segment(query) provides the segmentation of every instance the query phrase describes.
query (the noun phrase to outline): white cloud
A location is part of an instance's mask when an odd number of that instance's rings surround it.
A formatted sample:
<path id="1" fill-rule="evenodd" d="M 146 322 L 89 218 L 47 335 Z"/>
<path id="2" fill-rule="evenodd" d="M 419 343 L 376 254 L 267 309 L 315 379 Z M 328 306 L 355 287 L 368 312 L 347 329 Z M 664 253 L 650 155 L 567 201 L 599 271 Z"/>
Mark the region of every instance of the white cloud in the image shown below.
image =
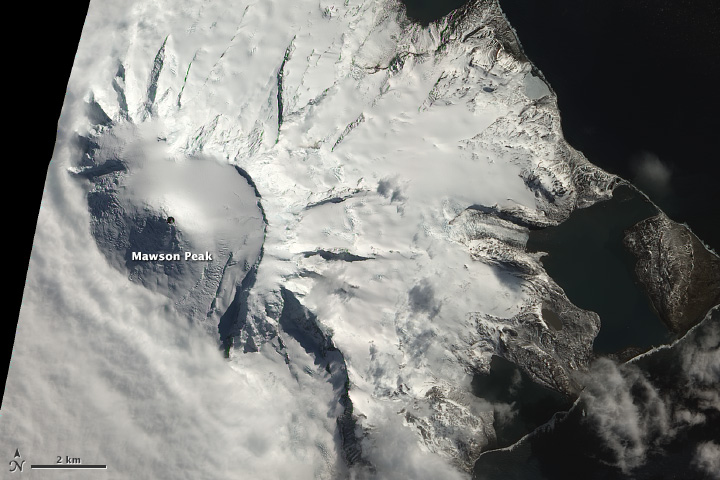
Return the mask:
<path id="1" fill-rule="evenodd" d="M 708 418 L 708 410 L 720 410 L 720 393 L 717 388 L 717 379 L 720 375 L 720 310 L 716 310 L 695 329 L 670 350 L 666 349 L 664 362 L 678 362 L 681 366 L 680 374 L 672 378 L 672 384 L 678 388 L 669 389 L 663 384 L 653 384 L 635 363 L 619 365 L 608 359 L 599 359 L 593 364 L 589 373 L 584 377 L 585 389 L 581 395 L 586 407 L 587 418 L 597 429 L 607 448 L 614 454 L 615 464 L 626 473 L 642 465 L 651 451 L 674 439 L 679 432 L 686 428 L 703 426 Z M 711 447 L 705 446 L 697 456 L 710 462 Z"/>
<path id="2" fill-rule="evenodd" d="M 270 225 L 253 293 L 258 316 L 278 305 L 262 304 L 282 285 L 299 293 L 348 361 L 354 412 L 368 428 L 367 458 L 376 464 L 378 478 L 449 478 L 460 475 L 443 457 L 458 451 L 453 438 L 442 438 L 448 449 L 433 452 L 418 433 L 403 425 L 399 403 L 412 403 L 441 381 L 468 389 L 468 365 L 489 356 L 496 338 L 478 338 L 478 318 L 485 314 L 510 323 L 534 293 L 521 280 L 471 258 L 469 246 L 449 239 L 448 222 L 469 205 L 509 207 L 540 219 L 549 218 L 519 174 L 534 169 L 545 171 L 543 182 L 564 186 L 549 212 L 560 217 L 577 204 L 572 177 L 562 159 L 583 160 L 560 140 L 560 122 L 553 102 L 535 103 L 522 95 L 529 64 L 516 60 L 483 36 L 440 45 L 440 27 L 406 30 L 394 14 L 395 1 L 353 2 L 321 10 L 316 2 L 256 2 L 245 8 L 228 8 L 228 2 L 94 0 L 90 6 L 59 127 L 57 147 L 48 173 L 0 427 L 0 452 L 19 448 L 33 461 L 51 461 L 57 453 L 79 456 L 86 462 L 108 462 L 111 475 L 132 478 L 331 478 L 345 473 L 339 452 L 332 389 L 313 360 L 288 340 L 294 370 L 266 343 L 258 352 L 223 361 L 214 339 L 173 309 L 171 301 L 128 280 L 126 272 L 109 266 L 90 234 L 86 189 L 67 174 L 80 157 L 69 149 L 77 133 L 109 139 L 108 130 L 87 123 L 84 101 L 92 97 L 116 123 L 133 121 L 127 141 L 147 135 L 138 145 L 164 143 L 163 150 L 147 152 L 153 165 L 160 156 L 207 156 L 242 166 L 254 180 Z M 191 215 L 200 201 L 187 202 L 176 181 L 166 185 L 173 214 L 180 224 L 195 220 L 194 236 L 203 237 L 213 224 L 201 222 L 207 214 L 226 216 L 214 201 L 204 205 L 204 214 Z M 345 248 L 378 260 L 340 264 L 300 254 L 316 248 Z M 158 202 L 157 189 L 134 184 L 137 203 Z M 581 195 L 583 204 L 612 179 L 599 170 L 589 176 L 599 183 Z M 509 254 L 501 240 L 487 238 L 492 227 L 472 244 Z M 345 201 L 307 210 L 309 198 L 335 197 L 353 192 Z M 482 90 L 482 78 L 503 78 L 491 94 Z M 383 354 L 375 366 L 369 347 L 371 341 Z M 393 65 L 410 46 L 419 53 Z M 488 19 L 483 11 L 460 29 Z M 350 133 L 348 127 L 362 113 L 366 119 Z M 180 184 L 198 182 L 197 175 L 182 175 Z M 148 111 L 164 128 L 153 131 Z M 285 103 L 278 105 L 281 74 Z M 386 388 L 388 398 L 377 398 L 378 386 Z M 286 112 L 280 133 L 279 110 Z M 218 192 L 201 191 L 206 200 Z M 112 156 L 119 147 L 105 145 Z M 398 179 L 384 187 L 381 179 Z M 114 76 L 122 64 L 123 78 Z"/>
<path id="3" fill-rule="evenodd" d="M 699 444 L 696 450 L 696 454 L 693 460 L 693 464 L 700 469 L 712 479 L 720 479 L 720 445 L 714 442 L 706 442 Z"/>
<path id="4" fill-rule="evenodd" d="M 386 480 L 402 480 L 406 479 L 427 480 L 441 479 L 448 480 L 456 480 L 465 479 L 466 476 L 455 470 L 443 459 L 419 448 L 416 435 L 411 429 L 403 426 L 400 417 L 391 414 L 388 418 L 372 432 L 372 437 L 366 440 L 363 445 L 365 451 L 377 469 L 377 474 L 376 478 Z"/>
<path id="5" fill-rule="evenodd" d="M 46 191 L 55 201 L 44 203 L 40 215 L 18 329 L 0 427 L 0 452 L 18 449 L 30 463 L 50 463 L 58 455 L 80 456 L 84 463 L 108 463 L 109 478 L 334 478 L 344 470 L 336 443 L 334 418 L 328 418 L 326 404 L 317 398 L 332 398 L 331 388 L 324 380 L 297 382 L 275 351 L 242 356 L 232 368 L 222 357 L 213 338 L 175 312 L 167 299 L 132 283 L 105 262 L 94 245 L 86 224 L 64 229 L 66 223 L 82 217 L 82 192 L 59 167 L 51 168 Z"/>
<path id="6" fill-rule="evenodd" d="M 720 346 L 720 309 L 715 308 L 715 319 L 710 318 L 704 326 L 702 335 L 694 335 L 695 341 L 686 346 L 682 350 L 681 359 L 683 371 L 689 382 L 697 386 L 706 387 L 717 387 L 717 381 L 720 376 L 720 353 L 717 351 Z"/>
<path id="7" fill-rule="evenodd" d="M 672 173 L 668 165 L 661 161 L 657 155 L 651 152 L 643 152 L 631 160 L 631 167 L 635 176 L 633 180 L 638 186 L 661 194 L 666 193 L 670 190 Z"/>
<path id="8" fill-rule="evenodd" d="M 655 388 L 633 364 L 620 366 L 608 359 L 601 359 L 595 362 L 587 379 L 586 388 L 582 394 L 589 420 L 596 426 L 607 447 L 614 453 L 616 464 L 626 473 L 644 463 L 650 445 L 671 433 L 671 423 L 668 409 Z"/>

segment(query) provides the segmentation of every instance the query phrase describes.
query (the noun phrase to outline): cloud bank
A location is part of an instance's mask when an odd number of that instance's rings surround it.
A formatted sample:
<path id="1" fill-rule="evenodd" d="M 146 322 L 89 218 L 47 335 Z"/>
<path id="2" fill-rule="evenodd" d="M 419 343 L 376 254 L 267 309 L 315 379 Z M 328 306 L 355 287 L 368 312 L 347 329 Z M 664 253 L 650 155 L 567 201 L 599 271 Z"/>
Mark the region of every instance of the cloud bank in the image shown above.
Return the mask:
<path id="1" fill-rule="evenodd" d="M 646 189 L 659 194 L 665 194 L 670 192 L 671 186 L 672 172 L 669 166 L 665 163 L 655 154 L 651 152 L 643 152 L 635 156 L 631 161 L 631 168 L 634 174 L 633 182 L 641 188 Z"/>
<path id="2" fill-rule="evenodd" d="M 605 447 L 611 454 L 614 464 L 627 474 L 645 464 L 651 454 L 661 452 L 664 446 L 674 441 L 680 434 L 697 427 L 707 427 L 718 418 L 720 410 L 720 390 L 716 381 L 720 376 L 720 309 L 716 307 L 703 322 L 672 348 L 663 348 L 645 358 L 639 358 L 636 362 L 620 365 L 609 359 L 598 359 L 584 378 L 586 387 L 582 395 L 588 422 L 603 441 Z M 698 445 L 694 464 L 707 471 L 718 461 L 716 444 L 704 442 Z"/>

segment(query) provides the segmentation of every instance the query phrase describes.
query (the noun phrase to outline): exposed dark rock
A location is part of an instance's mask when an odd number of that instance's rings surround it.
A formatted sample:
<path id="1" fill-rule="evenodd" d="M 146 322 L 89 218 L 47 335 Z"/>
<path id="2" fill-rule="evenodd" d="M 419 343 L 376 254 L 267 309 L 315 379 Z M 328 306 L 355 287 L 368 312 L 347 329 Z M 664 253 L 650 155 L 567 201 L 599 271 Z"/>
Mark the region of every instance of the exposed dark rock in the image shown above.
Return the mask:
<path id="1" fill-rule="evenodd" d="M 502 332 L 500 338 L 500 355 L 514 363 L 534 381 L 569 397 L 575 397 L 581 388 L 574 378 L 574 372 L 586 369 L 593 356 L 592 343 L 600 327 L 600 319 L 596 313 L 579 308 L 570 302 L 558 287 L 550 285 L 543 294 L 542 312 L 543 322 L 541 320 L 535 311 L 526 311 L 513 318 L 513 322 L 522 325 L 523 329 L 513 330 L 507 329 Z M 545 329 L 543 323 L 549 326 Z"/>
<path id="2" fill-rule="evenodd" d="M 345 462 L 349 466 L 357 465 L 370 466 L 363 456 L 360 436 L 361 430 L 358 425 L 356 417 L 353 412 L 353 405 L 349 395 L 350 384 L 344 355 L 335 345 L 330 335 L 320 326 L 316 315 L 303 306 L 294 294 L 285 288 L 281 288 L 283 307 L 278 320 L 282 332 L 296 340 L 306 352 L 314 357 L 316 365 L 328 373 L 328 381 L 332 384 L 336 399 L 342 411 L 336 418 L 336 422 L 341 448 Z"/>
<path id="3" fill-rule="evenodd" d="M 319 256 L 327 261 L 341 261 L 350 262 L 368 260 L 373 259 L 370 257 L 365 257 L 353 254 L 349 252 L 342 250 L 332 251 L 330 250 L 318 249 L 314 251 L 303 252 L 306 258 L 313 256 Z"/>
<path id="4" fill-rule="evenodd" d="M 659 317 L 676 333 L 683 334 L 700 321 L 713 306 L 720 304 L 720 257 L 709 251 L 687 227 L 672 221 L 664 213 L 638 223 L 627 232 L 624 241 L 625 245 L 637 258 L 635 272 Z"/>
<path id="5" fill-rule="evenodd" d="M 502 209 L 497 206 L 487 206 L 476 204 L 467 208 L 508 221 L 516 225 L 532 230 L 544 228 L 553 224 L 549 222 L 541 222 L 536 219 L 527 217 L 522 210 L 514 210 L 511 208 Z"/>

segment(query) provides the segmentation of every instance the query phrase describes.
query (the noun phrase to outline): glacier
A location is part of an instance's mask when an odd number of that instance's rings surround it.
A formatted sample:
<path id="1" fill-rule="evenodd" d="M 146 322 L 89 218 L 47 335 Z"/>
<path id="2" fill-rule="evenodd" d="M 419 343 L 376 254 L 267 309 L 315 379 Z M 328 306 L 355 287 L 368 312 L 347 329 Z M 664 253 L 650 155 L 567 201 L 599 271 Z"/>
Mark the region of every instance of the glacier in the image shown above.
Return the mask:
<path id="1" fill-rule="evenodd" d="M 526 58 L 495 0 L 474 0 L 426 28 L 410 22 L 395 0 L 233 3 L 222 1 L 141 2 L 92 0 L 73 69 L 38 223 L 3 412 L 3 446 L 21 444 L 29 454 L 51 456 L 60 447 L 107 462 L 112 478 L 226 478 L 235 474 L 258 478 L 467 478 L 478 455 L 496 442 L 493 407 L 470 391 L 473 375 L 488 372 L 493 354 L 511 361 L 538 384 L 572 397 L 581 389 L 573 373 L 587 369 L 600 323 L 597 314 L 577 308 L 543 269 L 539 255 L 525 252 L 528 229 L 559 224 L 573 211 L 610 197 L 622 180 L 592 165 L 563 139 L 555 94 Z M 209 262 L 166 264 L 132 261 L 132 250 L 172 252 L 191 249 L 215 254 Z"/>

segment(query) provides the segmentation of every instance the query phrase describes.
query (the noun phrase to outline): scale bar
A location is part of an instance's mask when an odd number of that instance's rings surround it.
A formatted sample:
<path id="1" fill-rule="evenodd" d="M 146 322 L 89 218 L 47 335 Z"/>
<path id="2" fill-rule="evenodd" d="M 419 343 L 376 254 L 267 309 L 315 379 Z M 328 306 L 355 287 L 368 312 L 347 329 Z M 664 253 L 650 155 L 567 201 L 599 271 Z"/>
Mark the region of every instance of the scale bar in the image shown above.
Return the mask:
<path id="1" fill-rule="evenodd" d="M 107 469 L 107 465 L 80 465 L 66 464 L 62 465 L 56 464 L 52 464 L 48 465 L 31 465 L 31 469 L 92 469 Z"/>

